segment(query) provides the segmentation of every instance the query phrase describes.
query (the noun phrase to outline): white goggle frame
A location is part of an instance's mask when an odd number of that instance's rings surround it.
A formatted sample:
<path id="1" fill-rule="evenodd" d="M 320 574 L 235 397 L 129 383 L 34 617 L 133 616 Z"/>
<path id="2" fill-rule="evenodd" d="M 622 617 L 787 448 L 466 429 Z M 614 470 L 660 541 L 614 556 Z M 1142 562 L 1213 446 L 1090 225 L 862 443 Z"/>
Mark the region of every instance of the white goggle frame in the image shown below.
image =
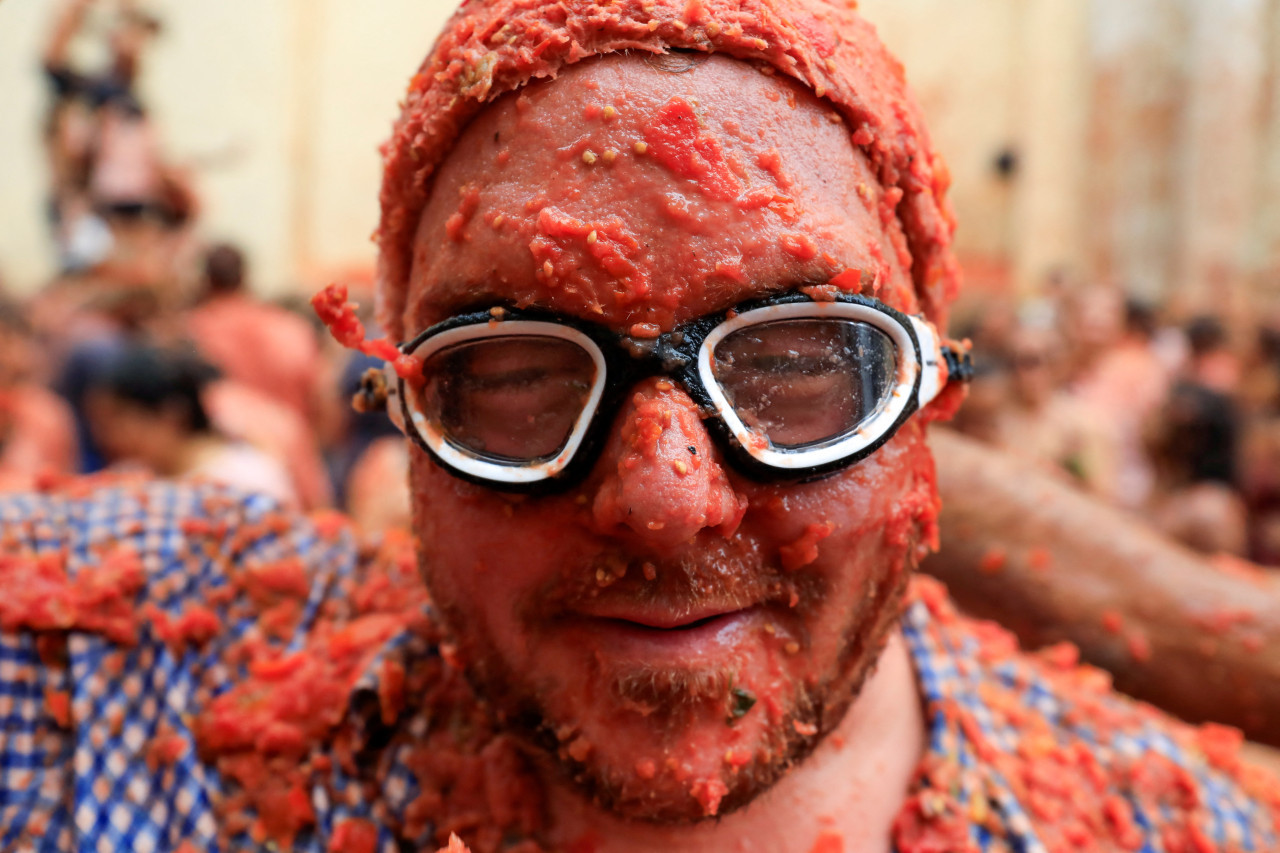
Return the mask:
<path id="1" fill-rule="evenodd" d="M 922 408 L 935 398 L 943 385 L 941 344 L 931 326 L 916 317 L 910 317 L 915 333 L 915 341 L 904 326 L 888 313 L 856 303 L 836 302 L 810 302 L 768 306 L 741 313 L 716 327 L 703 342 L 698 352 L 698 371 L 704 387 L 714 403 L 717 413 L 745 451 L 762 464 L 781 470 L 812 469 L 854 456 L 875 443 L 899 425 L 910 406 L 912 411 Z M 716 346 L 728 336 L 741 329 L 769 322 L 803 319 L 847 319 L 866 323 L 889 336 L 897 351 L 897 380 L 887 403 L 850 433 L 813 446 L 795 449 L 777 449 L 741 420 L 714 376 L 714 354 Z"/>
<path id="2" fill-rule="evenodd" d="M 680 377 L 668 371 L 705 408 L 710 409 L 756 468 L 802 478 L 866 456 L 882 444 L 911 414 L 932 402 L 948 382 L 953 368 L 932 325 L 918 317 L 901 314 L 872 300 L 851 301 L 791 301 L 730 312 L 699 341 Z M 751 326 L 780 321 L 807 319 L 843 319 L 865 323 L 888 335 L 896 350 L 897 379 L 886 403 L 854 430 L 815 445 L 781 450 L 741 420 L 714 376 L 714 353 L 717 345 L 732 333 Z M 590 355 L 596 372 L 587 399 L 562 449 L 552 457 L 516 463 L 486 457 L 455 443 L 412 402 L 402 379 L 387 365 L 388 412 L 402 432 L 417 439 L 439 463 L 466 479 L 520 491 L 553 480 L 566 472 L 599 425 L 594 423 L 610 386 L 610 361 L 597 340 L 573 325 L 542 319 L 522 319 L 518 312 L 494 311 L 488 321 L 478 320 L 418 337 L 421 343 L 401 348 L 425 361 L 448 347 L 492 337 L 542 337 L 572 342 Z"/>
<path id="3" fill-rule="evenodd" d="M 388 364 L 388 410 L 404 433 L 404 415 L 411 419 L 417 434 L 441 462 L 472 478 L 516 485 L 528 485 L 556 477 L 566 468 L 581 446 L 603 395 L 607 380 L 607 369 L 603 352 L 592 339 L 573 327 L 549 322 L 533 321 L 508 321 L 455 328 L 430 338 L 411 352 L 425 361 L 439 352 L 452 346 L 491 337 L 538 337 L 559 339 L 578 345 L 591 356 L 595 369 L 595 376 L 585 404 L 563 448 L 553 457 L 519 465 L 494 461 L 455 444 L 403 394 L 402 381 Z M 486 335 L 483 329 L 494 330 Z"/>

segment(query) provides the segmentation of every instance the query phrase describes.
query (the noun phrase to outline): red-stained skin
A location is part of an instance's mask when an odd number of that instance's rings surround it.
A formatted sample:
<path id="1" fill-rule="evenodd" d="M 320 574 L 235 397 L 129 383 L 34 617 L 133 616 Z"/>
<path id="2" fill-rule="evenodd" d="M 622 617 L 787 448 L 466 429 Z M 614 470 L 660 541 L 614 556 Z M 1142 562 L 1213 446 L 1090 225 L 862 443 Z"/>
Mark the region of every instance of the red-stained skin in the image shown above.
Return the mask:
<path id="1" fill-rule="evenodd" d="M 752 778 L 781 768 L 837 724 L 892 625 L 903 574 L 931 533 L 936 506 L 933 468 L 918 418 L 871 458 L 829 479 L 805 485 L 765 486 L 746 480 L 725 464 L 688 395 L 669 383 L 652 379 L 633 388 L 591 477 L 564 495 L 520 499 L 464 483 L 416 452 L 411 466 L 415 521 L 427 582 L 460 642 L 460 655 L 503 711 L 536 709 L 559 740 L 558 760 L 626 816 L 693 821 L 733 809 L 760 793 Z M 747 299 L 808 284 L 871 282 L 900 309 L 913 310 L 910 283 L 878 213 L 879 189 L 845 127 L 806 89 L 733 60 L 714 57 L 684 74 L 660 71 L 633 57 L 593 60 L 495 103 L 470 126 L 439 173 L 418 231 L 406 322 L 409 335 L 458 311 L 502 302 L 543 307 L 626 331 L 660 331 Z M 702 678 L 702 698 L 677 711 L 613 687 L 642 677 L 666 686 Z M 730 726 L 729 679 L 759 700 Z M 700 628 L 659 631 L 636 625 L 679 626 L 694 618 L 745 609 Z M 825 713 L 795 707 L 802 689 L 821 702 Z"/>

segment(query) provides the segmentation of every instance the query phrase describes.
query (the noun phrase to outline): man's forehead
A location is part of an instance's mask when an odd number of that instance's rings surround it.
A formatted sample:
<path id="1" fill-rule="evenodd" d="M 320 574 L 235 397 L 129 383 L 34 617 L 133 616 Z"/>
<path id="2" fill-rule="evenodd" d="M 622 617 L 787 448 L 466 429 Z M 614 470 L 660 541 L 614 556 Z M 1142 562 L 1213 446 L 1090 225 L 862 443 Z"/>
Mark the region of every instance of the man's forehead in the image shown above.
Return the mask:
<path id="1" fill-rule="evenodd" d="M 631 333 L 637 323 L 644 324 L 646 317 L 637 312 L 628 316 L 603 314 L 583 310 L 573 301 L 556 300 L 554 292 L 529 293 L 528 289 L 515 286 L 511 282 L 493 281 L 459 281 L 445 283 L 433 290 L 423 306 L 427 312 L 421 316 L 417 327 L 424 327 L 449 317 L 492 310 L 498 308 L 539 309 L 581 320 L 609 326 L 622 333 Z M 742 287 L 711 294 L 684 312 L 671 312 L 673 324 L 716 314 L 751 301 L 783 293 L 829 287 L 830 277 L 821 271 L 785 270 L 772 277 L 754 279 Z M 863 284 L 870 282 L 870 274 L 863 274 Z"/>
<path id="2" fill-rule="evenodd" d="M 904 295 L 911 292 L 879 213 L 880 188 L 863 154 L 851 143 L 849 129 L 829 105 L 799 85 L 744 62 L 722 57 L 662 66 L 639 56 L 613 56 L 575 66 L 556 80 L 535 85 L 492 104 L 474 120 L 441 166 L 419 227 L 407 324 L 414 328 L 465 309 L 499 304 L 536 305 L 625 328 L 635 322 L 668 325 L 769 293 L 825 282 L 853 268 L 861 274 L 843 280 L 900 278 Z"/>
<path id="3" fill-rule="evenodd" d="M 954 223 L 946 197 L 949 180 L 945 165 L 933 150 L 916 103 L 906 87 L 901 65 L 889 54 L 871 26 L 847 0 L 759 0 L 693 4 L 683 0 L 647 0 L 627 4 L 603 0 L 504 0 L 462 4 L 411 81 L 384 154 L 379 243 L 379 318 L 393 334 L 402 334 L 411 318 L 409 285 L 418 256 L 414 239 L 440 163 L 458 146 L 462 133 L 486 105 L 536 79 L 552 78 L 590 59 L 630 52 L 664 53 L 684 49 L 749 60 L 799 82 L 842 114 L 853 142 L 870 160 L 884 221 L 895 220 L 902 233 L 889 253 L 902 268 L 910 267 L 915 298 L 933 321 L 945 326 L 946 309 L 959 286 L 959 270 L 950 246 Z"/>

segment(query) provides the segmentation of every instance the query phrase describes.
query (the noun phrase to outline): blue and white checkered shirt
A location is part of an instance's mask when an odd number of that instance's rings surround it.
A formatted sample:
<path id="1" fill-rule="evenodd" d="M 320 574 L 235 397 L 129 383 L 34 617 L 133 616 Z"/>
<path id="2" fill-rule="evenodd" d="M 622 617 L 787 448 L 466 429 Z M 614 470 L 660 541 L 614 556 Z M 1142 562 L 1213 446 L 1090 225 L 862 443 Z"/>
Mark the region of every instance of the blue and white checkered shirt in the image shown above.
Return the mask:
<path id="1" fill-rule="evenodd" d="M 83 579 L 73 613 L 24 613 L 20 604 L 0 603 L 0 851 L 206 851 L 274 849 L 249 801 L 235 793 L 199 741 L 200 713 L 244 678 L 242 648 L 297 650 L 345 621 L 364 558 L 349 533 L 322 522 L 282 515 L 272 502 L 209 485 L 104 482 L 0 499 L 0 597 L 12 599 L 15 585 L 41 555 L 64 567 L 67 585 Z M 1192 729 L 1108 691 L 1102 679 L 1056 654 L 1020 654 L 1001 631 L 957 616 L 937 586 L 917 583 L 902 622 L 931 720 L 931 740 L 914 788 L 894 828 L 898 850 L 1012 851 L 1135 850 L 1158 853 L 1280 850 L 1277 833 L 1280 793 L 1219 747 L 1220 731 Z M 291 843 L 299 851 L 430 849 L 455 828 L 479 849 L 517 844 L 527 820 L 507 807 L 496 828 L 448 812 L 465 787 L 494 787 L 475 774 L 519 776 L 504 756 L 489 748 L 463 771 L 433 756 L 433 737 L 452 725 L 454 739 L 475 716 L 475 703 L 452 717 L 440 710 L 468 695 L 448 662 L 448 647 L 425 641 L 420 627 L 389 637 L 352 678 L 345 717 L 306 759 L 305 818 Z M 307 584 L 286 630 L 266 636 L 243 602 L 255 592 L 242 581 L 245 567 L 299 559 Z M 102 623 L 113 602 L 87 580 L 108 554 L 135 553 L 144 571 L 123 602 L 137 636 L 131 645 Z M 195 603 L 218 614 L 217 631 L 185 649 L 163 640 L 160 622 L 180 619 Z M 398 701 L 384 680 L 391 671 L 407 674 L 409 701 Z M 362 828 L 371 844 L 358 845 L 352 827 Z"/>

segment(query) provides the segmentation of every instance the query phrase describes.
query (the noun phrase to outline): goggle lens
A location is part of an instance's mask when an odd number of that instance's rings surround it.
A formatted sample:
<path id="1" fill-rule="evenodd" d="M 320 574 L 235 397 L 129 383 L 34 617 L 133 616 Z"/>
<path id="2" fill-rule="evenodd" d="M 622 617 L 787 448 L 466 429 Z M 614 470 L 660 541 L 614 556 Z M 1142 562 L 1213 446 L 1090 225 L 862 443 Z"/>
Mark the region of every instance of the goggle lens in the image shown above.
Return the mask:
<path id="1" fill-rule="evenodd" d="M 866 322 L 836 318 L 782 320 L 749 326 L 727 335 L 713 350 L 713 376 L 742 422 L 777 449 L 795 451 L 841 439 L 854 432 L 887 406 L 897 382 L 898 361 L 896 345 L 888 335 Z"/>
<path id="2" fill-rule="evenodd" d="M 440 429 L 446 441 L 462 450 L 498 462 L 524 465 L 554 458 L 566 445 L 586 406 L 597 374 L 592 355 L 573 342 L 549 337 L 522 336 L 486 338 L 449 347 L 432 355 L 424 365 L 426 384 L 415 392 L 413 401 L 429 423 Z"/>

